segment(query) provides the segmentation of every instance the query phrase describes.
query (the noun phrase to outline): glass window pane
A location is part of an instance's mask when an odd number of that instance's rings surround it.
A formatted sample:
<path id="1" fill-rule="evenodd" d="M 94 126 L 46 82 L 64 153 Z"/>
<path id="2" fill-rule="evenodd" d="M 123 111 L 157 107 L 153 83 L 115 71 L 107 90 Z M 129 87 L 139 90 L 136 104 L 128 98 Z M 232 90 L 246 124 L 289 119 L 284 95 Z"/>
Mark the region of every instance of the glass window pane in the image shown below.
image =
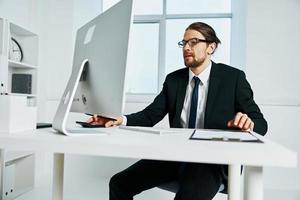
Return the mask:
<path id="1" fill-rule="evenodd" d="M 212 60 L 215 62 L 221 62 L 226 64 L 230 64 L 230 38 L 231 30 L 230 32 L 231 23 L 231 19 L 226 19 L 217 18 L 213 19 L 189 19 L 171 20 L 167 20 L 166 43 L 166 74 L 176 70 L 176 69 L 183 68 L 184 66 L 183 58 L 182 53 L 182 49 L 177 46 L 178 41 L 182 40 L 185 28 L 192 23 L 196 21 L 200 21 L 208 24 L 214 28 L 218 37 L 221 41 L 221 43 L 216 51 L 213 55 Z"/>
<path id="2" fill-rule="evenodd" d="M 134 3 L 134 13 L 135 15 L 150 14 L 162 14 L 163 12 L 163 1 L 161 0 L 135 0 Z"/>
<path id="3" fill-rule="evenodd" d="M 159 24 L 155 23 L 149 23 L 145 24 L 134 24 L 131 34 L 130 42 L 130 47 L 127 70 L 125 88 L 127 93 L 149 93 L 147 94 L 157 93 L 158 83 L 158 59 L 159 37 Z"/>
<path id="4" fill-rule="evenodd" d="M 150 0 L 152 1 L 146 0 L 135 0 L 134 3 L 134 12 L 133 10 L 134 15 L 153 14 L 162 14 L 163 10 L 163 1 L 161 0 Z M 107 10 L 109 8 L 118 2 L 120 1 L 118 0 L 103 0 L 103 11 Z"/>
<path id="5" fill-rule="evenodd" d="M 101 1 L 97 0 L 86 0 L 84 1 L 74 1 L 73 4 L 73 27 L 74 33 L 82 26 L 94 18 L 102 12 L 101 7 Z"/>
<path id="6" fill-rule="evenodd" d="M 105 11 L 109 8 L 113 6 L 115 4 L 121 0 L 102 0 L 103 4 L 103 11 Z"/>
<path id="7" fill-rule="evenodd" d="M 226 13 L 231 12 L 231 0 L 183 0 L 167 0 L 167 14 L 189 14 L 210 13 Z"/>

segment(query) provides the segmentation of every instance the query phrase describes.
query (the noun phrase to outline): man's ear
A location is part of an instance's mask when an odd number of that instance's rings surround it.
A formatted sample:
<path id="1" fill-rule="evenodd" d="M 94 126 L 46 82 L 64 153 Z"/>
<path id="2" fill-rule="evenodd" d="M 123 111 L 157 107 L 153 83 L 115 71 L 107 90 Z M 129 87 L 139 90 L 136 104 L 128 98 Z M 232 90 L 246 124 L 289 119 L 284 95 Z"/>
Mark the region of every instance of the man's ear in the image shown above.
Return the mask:
<path id="1" fill-rule="evenodd" d="M 209 55 L 212 55 L 214 52 L 216 48 L 216 43 L 212 42 L 214 43 L 210 43 L 208 46 L 207 50 Z"/>

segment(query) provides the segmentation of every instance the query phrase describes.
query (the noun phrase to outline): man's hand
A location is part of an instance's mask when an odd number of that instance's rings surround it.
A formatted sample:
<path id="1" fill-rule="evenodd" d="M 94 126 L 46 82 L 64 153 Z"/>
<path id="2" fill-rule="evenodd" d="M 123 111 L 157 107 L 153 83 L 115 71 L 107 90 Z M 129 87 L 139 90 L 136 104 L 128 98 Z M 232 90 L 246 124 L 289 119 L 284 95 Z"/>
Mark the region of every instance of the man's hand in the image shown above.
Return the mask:
<path id="1" fill-rule="evenodd" d="M 94 124 L 105 125 L 106 128 L 109 127 L 121 125 L 123 121 L 123 117 L 117 117 L 116 120 L 112 120 L 111 118 L 102 117 L 102 116 L 95 115 L 91 117 L 86 121 L 89 123 Z"/>
<path id="2" fill-rule="evenodd" d="M 228 121 L 227 126 L 230 128 L 238 128 L 242 130 L 251 131 L 253 131 L 254 126 L 254 122 L 245 114 L 240 112 L 238 112 L 232 120 Z"/>

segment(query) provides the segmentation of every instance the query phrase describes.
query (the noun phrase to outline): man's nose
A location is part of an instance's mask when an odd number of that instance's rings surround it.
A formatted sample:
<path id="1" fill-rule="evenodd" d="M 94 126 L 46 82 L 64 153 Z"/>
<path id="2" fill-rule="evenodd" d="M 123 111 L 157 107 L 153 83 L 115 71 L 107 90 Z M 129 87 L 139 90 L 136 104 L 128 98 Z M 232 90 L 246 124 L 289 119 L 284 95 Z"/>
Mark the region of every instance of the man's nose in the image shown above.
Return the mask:
<path id="1" fill-rule="evenodd" d="M 184 51 L 190 51 L 191 49 L 189 44 L 187 42 L 183 48 Z"/>
<path id="2" fill-rule="evenodd" d="M 192 50 L 187 44 L 183 49 L 183 53 L 188 53 L 192 52 Z"/>

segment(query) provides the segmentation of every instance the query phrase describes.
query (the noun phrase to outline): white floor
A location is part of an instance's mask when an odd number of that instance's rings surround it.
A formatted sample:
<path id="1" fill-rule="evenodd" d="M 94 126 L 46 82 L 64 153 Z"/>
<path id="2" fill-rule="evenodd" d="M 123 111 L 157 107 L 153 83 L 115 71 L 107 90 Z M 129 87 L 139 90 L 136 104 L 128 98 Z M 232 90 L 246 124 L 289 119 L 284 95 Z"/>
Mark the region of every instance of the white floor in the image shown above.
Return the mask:
<path id="1" fill-rule="evenodd" d="M 108 180 L 94 180 L 90 179 L 88 180 L 83 180 L 79 182 L 70 183 L 66 184 L 64 192 L 64 200 L 104 200 L 108 199 Z M 17 198 L 16 200 L 51 200 L 51 185 L 43 185 L 45 186 L 35 188 L 35 189 Z M 291 191 L 269 190 L 265 190 L 265 200 L 300 200 L 300 191 Z M 156 188 L 151 190 L 144 192 L 134 198 L 136 200 L 151 200 L 155 199 L 164 200 L 173 200 L 174 194 Z M 227 200 L 227 195 L 222 194 L 218 194 L 213 200 Z"/>
<path id="2" fill-rule="evenodd" d="M 108 199 L 108 180 L 93 180 L 89 179 L 84 181 L 71 184 L 66 184 L 64 192 L 64 200 L 97 200 Z M 51 200 L 51 186 L 42 186 L 44 187 L 39 187 L 17 198 L 16 200 Z M 137 196 L 134 200 L 139 200 L 168 199 L 173 200 L 174 194 L 158 189 L 154 189 L 145 192 L 142 194 Z"/>

